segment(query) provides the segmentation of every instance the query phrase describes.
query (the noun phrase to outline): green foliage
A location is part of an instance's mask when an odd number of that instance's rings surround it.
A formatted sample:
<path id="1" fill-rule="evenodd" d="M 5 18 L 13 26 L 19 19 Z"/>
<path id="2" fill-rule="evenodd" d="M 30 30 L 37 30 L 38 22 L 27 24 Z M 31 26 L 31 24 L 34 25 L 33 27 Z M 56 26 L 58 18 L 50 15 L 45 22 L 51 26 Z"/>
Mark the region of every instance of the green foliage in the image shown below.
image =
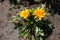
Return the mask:
<path id="1" fill-rule="evenodd" d="M 34 16 L 32 14 L 34 10 L 34 8 L 30 10 L 30 14 L 31 13 L 29 17 L 26 19 L 21 18 L 18 13 L 17 15 L 12 17 L 13 19 L 13 21 L 16 27 L 14 28 L 19 30 L 18 35 L 18 36 L 23 38 L 25 40 L 29 40 L 27 39 L 32 40 L 43 40 L 43 38 L 45 35 L 45 30 L 50 28 L 51 30 L 52 28 L 52 22 L 48 20 L 49 21 L 46 20 L 45 22 L 44 18 L 40 20 L 36 19 L 34 19 Z"/>

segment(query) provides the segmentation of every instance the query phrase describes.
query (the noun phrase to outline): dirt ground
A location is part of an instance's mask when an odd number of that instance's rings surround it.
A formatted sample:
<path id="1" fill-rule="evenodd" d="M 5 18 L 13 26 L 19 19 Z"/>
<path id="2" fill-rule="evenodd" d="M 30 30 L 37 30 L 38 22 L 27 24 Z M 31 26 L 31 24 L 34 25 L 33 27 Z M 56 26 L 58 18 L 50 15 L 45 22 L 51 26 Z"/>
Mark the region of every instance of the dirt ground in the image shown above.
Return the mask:
<path id="1" fill-rule="evenodd" d="M 20 5 L 20 9 L 14 9 L 14 6 L 9 4 L 9 2 L 10 1 L 6 0 L 2 2 L 0 2 L 0 40 L 20 40 L 22 39 L 17 36 L 18 30 L 14 30 L 14 25 L 8 21 L 10 20 L 12 15 L 14 15 L 20 11 L 18 10 L 21 10 L 25 8 L 24 6 Z M 46 38 L 46 40 L 60 40 L 60 15 L 56 14 L 52 17 L 50 17 L 53 21 L 55 29 L 54 27 L 53 32 L 50 37 Z M 34 6 L 35 6 L 35 5 L 34 4 Z"/>

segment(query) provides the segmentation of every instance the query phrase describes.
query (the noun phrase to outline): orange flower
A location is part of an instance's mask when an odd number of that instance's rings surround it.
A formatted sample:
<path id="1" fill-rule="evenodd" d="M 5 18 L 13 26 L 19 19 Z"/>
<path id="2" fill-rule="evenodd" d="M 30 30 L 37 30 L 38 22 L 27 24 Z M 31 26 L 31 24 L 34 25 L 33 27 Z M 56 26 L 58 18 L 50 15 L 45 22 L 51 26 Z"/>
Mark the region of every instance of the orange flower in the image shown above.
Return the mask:
<path id="1" fill-rule="evenodd" d="M 40 21 L 44 16 L 45 18 L 46 13 L 42 8 L 38 8 L 34 10 L 33 15 L 35 15 L 34 19 L 35 18 L 38 18 Z"/>
<path id="2" fill-rule="evenodd" d="M 24 19 L 28 18 L 29 14 L 29 10 L 27 9 L 24 10 L 20 12 L 20 17 L 24 18 Z"/>

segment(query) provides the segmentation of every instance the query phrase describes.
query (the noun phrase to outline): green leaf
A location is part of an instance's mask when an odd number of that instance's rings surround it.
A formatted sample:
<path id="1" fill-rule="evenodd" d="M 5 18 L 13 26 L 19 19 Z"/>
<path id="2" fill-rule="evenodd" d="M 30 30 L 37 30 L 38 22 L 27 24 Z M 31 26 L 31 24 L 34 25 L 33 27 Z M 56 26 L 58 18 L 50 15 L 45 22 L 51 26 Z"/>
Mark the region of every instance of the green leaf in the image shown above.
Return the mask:
<path id="1" fill-rule="evenodd" d="M 31 14 L 34 10 L 34 8 L 33 8 L 30 10 Z"/>
<path id="2" fill-rule="evenodd" d="M 23 36 L 25 34 L 24 30 L 20 30 L 18 34 L 18 36 Z"/>
<path id="3" fill-rule="evenodd" d="M 43 40 L 41 36 L 40 39 L 41 40 Z"/>
<path id="4" fill-rule="evenodd" d="M 18 14 L 14 16 L 12 16 L 13 21 L 16 21 L 20 19 L 19 15 Z"/>
<path id="5" fill-rule="evenodd" d="M 43 30 L 39 28 L 38 32 L 39 30 L 38 35 L 43 36 L 44 36 L 44 34 Z"/>
<path id="6" fill-rule="evenodd" d="M 50 21 L 48 21 L 47 25 L 51 28 L 52 28 L 53 23 Z"/>
<path id="7" fill-rule="evenodd" d="M 38 32 L 38 27 L 36 27 L 36 35 Z"/>
<path id="8" fill-rule="evenodd" d="M 49 27 L 52 28 L 52 25 L 54 24 L 48 24 Z"/>
<path id="9" fill-rule="evenodd" d="M 32 34 L 32 40 L 35 40 L 34 36 Z"/>
<path id="10" fill-rule="evenodd" d="M 44 36 L 44 33 L 40 33 L 42 32 L 38 33 L 42 36 Z"/>
<path id="11" fill-rule="evenodd" d="M 17 1 L 19 4 L 21 0 L 17 0 Z"/>
<path id="12" fill-rule="evenodd" d="M 40 27 L 39 30 L 40 32 L 44 32 L 43 31 Z"/>

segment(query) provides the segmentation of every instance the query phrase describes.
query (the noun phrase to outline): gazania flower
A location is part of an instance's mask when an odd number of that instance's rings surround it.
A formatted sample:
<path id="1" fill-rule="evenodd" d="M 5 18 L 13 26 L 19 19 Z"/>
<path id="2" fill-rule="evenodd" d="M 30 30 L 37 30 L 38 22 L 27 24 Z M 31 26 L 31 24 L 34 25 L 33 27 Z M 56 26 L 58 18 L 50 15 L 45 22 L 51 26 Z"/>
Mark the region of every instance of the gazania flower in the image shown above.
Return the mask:
<path id="1" fill-rule="evenodd" d="M 24 9 L 26 10 L 21 11 L 19 15 L 21 15 L 19 16 L 25 19 L 27 19 L 29 15 L 30 14 L 28 9 Z"/>
<path id="2" fill-rule="evenodd" d="M 38 18 L 40 21 L 44 16 L 45 18 L 46 13 L 42 8 L 38 8 L 34 10 L 33 15 L 35 15 L 34 19 L 35 18 Z"/>

